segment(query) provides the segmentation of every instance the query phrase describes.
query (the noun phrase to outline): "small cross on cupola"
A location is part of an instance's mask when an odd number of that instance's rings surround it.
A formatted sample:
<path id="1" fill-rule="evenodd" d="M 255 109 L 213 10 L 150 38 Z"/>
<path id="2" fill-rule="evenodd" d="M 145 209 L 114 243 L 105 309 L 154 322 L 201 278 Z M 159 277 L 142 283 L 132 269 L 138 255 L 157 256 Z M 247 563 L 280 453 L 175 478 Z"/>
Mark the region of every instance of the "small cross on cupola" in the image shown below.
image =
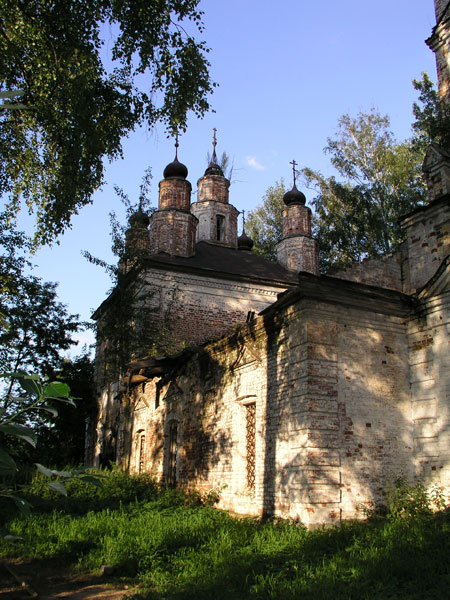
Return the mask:
<path id="1" fill-rule="evenodd" d="M 188 175 L 188 171 L 187 167 L 178 160 L 179 135 L 177 130 L 175 136 L 175 156 L 174 161 L 166 166 L 164 170 L 163 175 L 165 179 L 176 177 L 186 179 Z"/>
<path id="2" fill-rule="evenodd" d="M 293 176 L 293 185 L 292 189 L 284 194 L 283 200 L 286 205 L 298 204 L 305 205 L 306 203 L 306 198 L 304 194 L 297 189 L 296 184 L 296 176 L 297 174 L 296 167 L 298 163 L 294 159 L 288 164 L 292 164 Z"/>
<path id="3" fill-rule="evenodd" d="M 217 155 L 216 154 L 217 138 L 216 133 L 217 135 L 217 129 L 213 127 L 213 141 L 212 143 L 213 147 L 213 151 L 210 162 L 205 172 L 205 175 L 217 175 L 224 176 L 223 170 L 218 163 Z"/>

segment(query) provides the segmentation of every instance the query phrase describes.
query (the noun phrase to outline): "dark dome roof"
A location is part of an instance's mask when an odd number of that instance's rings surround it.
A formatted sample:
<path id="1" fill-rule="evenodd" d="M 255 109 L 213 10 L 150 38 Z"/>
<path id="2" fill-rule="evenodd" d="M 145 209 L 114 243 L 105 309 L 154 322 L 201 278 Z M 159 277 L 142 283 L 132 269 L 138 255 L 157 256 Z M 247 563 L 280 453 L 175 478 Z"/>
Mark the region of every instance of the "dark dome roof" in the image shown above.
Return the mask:
<path id="1" fill-rule="evenodd" d="M 306 198 L 304 194 L 298 190 L 294 182 L 293 188 L 289 191 L 285 193 L 283 199 L 286 206 L 296 204 L 306 205 Z"/>
<path id="2" fill-rule="evenodd" d="M 251 251 L 254 244 L 253 240 L 246 235 L 245 230 L 244 230 L 240 236 L 239 236 L 237 241 L 238 243 L 238 250 L 242 250 Z"/>
<path id="3" fill-rule="evenodd" d="M 149 216 L 145 213 L 140 208 L 129 217 L 128 221 L 131 227 L 143 227 L 147 228 L 150 222 Z"/>
<path id="4" fill-rule="evenodd" d="M 223 170 L 221 168 L 218 164 L 212 161 L 207 168 L 205 172 L 205 175 L 217 175 L 224 176 Z"/>
<path id="5" fill-rule="evenodd" d="M 176 154 L 174 161 L 166 166 L 164 170 L 163 175 L 165 179 L 176 177 L 186 179 L 188 174 L 188 170 L 185 165 L 178 161 L 177 155 Z"/>

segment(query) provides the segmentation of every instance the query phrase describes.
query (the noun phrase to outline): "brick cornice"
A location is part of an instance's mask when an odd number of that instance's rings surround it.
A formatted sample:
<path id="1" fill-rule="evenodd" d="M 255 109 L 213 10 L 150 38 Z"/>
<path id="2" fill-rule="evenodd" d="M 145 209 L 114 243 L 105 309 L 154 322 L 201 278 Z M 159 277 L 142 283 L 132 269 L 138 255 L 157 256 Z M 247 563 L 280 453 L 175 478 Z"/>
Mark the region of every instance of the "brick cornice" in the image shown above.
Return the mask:
<path id="1" fill-rule="evenodd" d="M 323 303 L 336 304 L 370 312 L 402 317 L 408 316 L 415 304 L 414 298 L 400 292 L 356 282 L 345 280 L 323 275 L 318 277 L 308 273 L 300 273 L 298 287 L 281 294 L 277 302 L 263 310 L 260 315 L 270 315 L 277 312 L 281 308 L 289 305 L 299 300 L 315 300 Z"/>

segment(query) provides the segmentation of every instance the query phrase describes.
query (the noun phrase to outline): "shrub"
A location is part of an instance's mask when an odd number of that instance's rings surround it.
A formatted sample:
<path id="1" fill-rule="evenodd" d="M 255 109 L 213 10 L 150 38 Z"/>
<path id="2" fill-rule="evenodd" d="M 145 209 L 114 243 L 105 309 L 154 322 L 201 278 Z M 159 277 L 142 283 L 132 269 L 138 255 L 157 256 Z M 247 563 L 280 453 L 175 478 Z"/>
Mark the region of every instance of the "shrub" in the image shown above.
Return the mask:
<path id="1" fill-rule="evenodd" d="M 392 519 L 399 518 L 409 518 L 421 515 L 432 514 L 437 511 L 445 509 L 446 503 L 444 493 L 438 485 L 434 485 L 430 488 L 426 487 L 423 482 L 419 481 L 413 485 L 405 477 L 400 477 L 395 481 L 394 485 L 386 489 L 387 509 L 387 517 Z"/>

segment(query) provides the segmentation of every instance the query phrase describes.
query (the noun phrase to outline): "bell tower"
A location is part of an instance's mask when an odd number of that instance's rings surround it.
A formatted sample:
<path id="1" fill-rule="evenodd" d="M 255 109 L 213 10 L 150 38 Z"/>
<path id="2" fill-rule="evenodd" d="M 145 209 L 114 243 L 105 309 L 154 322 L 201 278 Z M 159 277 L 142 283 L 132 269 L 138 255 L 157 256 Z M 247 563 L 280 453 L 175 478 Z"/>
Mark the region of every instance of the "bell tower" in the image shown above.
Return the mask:
<path id="1" fill-rule="evenodd" d="M 213 152 L 210 163 L 203 176 L 198 181 L 197 201 L 191 205 L 191 212 L 198 220 L 198 226 L 197 241 L 204 241 L 237 249 L 237 219 L 239 212 L 235 207 L 229 204 L 229 190 L 230 182 L 225 176 L 217 161 L 216 150 L 216 129 L 214 129 L 213 142 Z"/>
<path id="2" fill-rule="evenodd" d="M 276 247 L 278 262 L 285 268 L 291 271 L 298 272 L 304 271 L 318 275 L 318 254 L 317 241 L 311 236 L 311 209 L 305 206 L 306 202 L 306 196 L 296 188 L 296 174 L 295 167 L 297 163 L 293 160 L 290 164 L 293 164 L 293 176 L 294 180 L 293 187 L 290 191 L 286 192 L 283 199 L 285 205 L 282 223 L 283 237 Z"/>
<path id="3" fill-rule="evenodd" d="M 158 210 L 153 213 L 150 222 L 150 254 L 156 254 L 163 252 L 176 256 L 185 257 L 192 257 L 195 253 L 196 232 L 198 220 L 190 211 L 191 184 L 187 180 L 188 170 L 186 166 L 179 161 L 177 153 L 179 144 L 177 133 L 175 146 L 176 150 L 174 161 L 166 166 L 163 173 L 164 178 L 159 184 L 159 195 Z"/>

